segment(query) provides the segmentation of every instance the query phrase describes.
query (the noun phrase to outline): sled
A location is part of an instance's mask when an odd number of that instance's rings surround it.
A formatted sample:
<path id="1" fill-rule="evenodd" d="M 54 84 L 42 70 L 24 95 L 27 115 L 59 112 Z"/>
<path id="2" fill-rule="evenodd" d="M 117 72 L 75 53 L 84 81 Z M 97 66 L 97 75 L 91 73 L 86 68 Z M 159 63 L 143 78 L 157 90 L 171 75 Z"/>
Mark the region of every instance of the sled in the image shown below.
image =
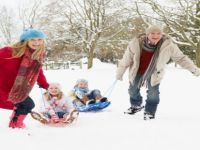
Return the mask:
<path id="1" fill-rule="evenodd" d="M 36 120 L 45 125 L 57 127 L 63 127 L 73 123 L 77 118 L 79 114 L 77 110 L 75 110 L 70 113 L 68 118 L 67 119 L 61 118 L 60 118 L 58 122 L 54 123 L 56 122 L 50 122 L 52 121 L 48 118 L 37 112 L 32 111 L 31 113 L 31 117 Z"/>
<path id="2" fill-rule="evenodd" d="M 98 111 L 104 109 L 110 105 L 112 103 L 110 101 L 106 101 L 104 102 L 100 102 L 92 104 L 80 106 L 77 106 L 75 103 L 75 108 L 80 112 L 96 111 Z"/>

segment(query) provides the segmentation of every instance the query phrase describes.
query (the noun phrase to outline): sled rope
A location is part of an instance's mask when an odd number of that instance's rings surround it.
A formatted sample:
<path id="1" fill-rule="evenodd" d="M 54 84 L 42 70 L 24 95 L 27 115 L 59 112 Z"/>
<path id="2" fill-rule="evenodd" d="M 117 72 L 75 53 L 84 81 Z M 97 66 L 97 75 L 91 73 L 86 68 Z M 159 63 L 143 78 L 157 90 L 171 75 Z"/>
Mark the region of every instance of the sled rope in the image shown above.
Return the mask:
<path id="1" fill-rule="evenodd" d="M 46 107 L 45 102 L 42 89 L 41 87 L 40 90 L 41 94 L 44 107 L 45 109 Z"/>
<path id="2" fill-rule="evenodd" d="M 117 82 L 117 81 L 116 79 L 106 91 L 104 94 L 105 97 L 107 94 L 107 98 L 109 98 Z"/>

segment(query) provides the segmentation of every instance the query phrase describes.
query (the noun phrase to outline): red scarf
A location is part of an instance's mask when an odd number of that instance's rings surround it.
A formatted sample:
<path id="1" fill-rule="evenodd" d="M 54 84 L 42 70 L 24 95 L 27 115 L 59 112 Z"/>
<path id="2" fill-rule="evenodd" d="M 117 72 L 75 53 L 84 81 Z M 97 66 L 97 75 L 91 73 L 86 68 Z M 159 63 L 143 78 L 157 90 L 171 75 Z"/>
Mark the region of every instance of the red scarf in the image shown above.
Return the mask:
<path id="1" fill-rule="evenodd" d="M 27 49 L 26 49 L 25 53 L 23 56 L 15 81 L 7 99 L 15 104 L 23 101 L 27 98 L 33 87 L 38 78 L 39 72 L 42 66 L 42 63 L 36 60 L 32 60 L 31 55 L 32 57 L 33 50 Z M 40 58 L 43 59 L 43 58 L 44 57 Z"/>

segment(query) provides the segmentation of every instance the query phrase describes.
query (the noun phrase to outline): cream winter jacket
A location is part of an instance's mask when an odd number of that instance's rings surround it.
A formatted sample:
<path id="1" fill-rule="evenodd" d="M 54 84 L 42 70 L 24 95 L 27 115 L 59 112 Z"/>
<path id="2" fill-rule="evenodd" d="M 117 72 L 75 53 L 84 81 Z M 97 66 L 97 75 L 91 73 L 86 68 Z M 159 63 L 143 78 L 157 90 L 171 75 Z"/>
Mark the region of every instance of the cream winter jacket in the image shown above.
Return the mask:
<path id="1" fill-rule="evenodd" d="M 165 65 L 169 62 L 170 59 L 174 61 L 177 64 L 193 73 L 200 70 L 194 65 L 194 64 L 187 56 L 183 54 L 175 43 L 173 43 L 172 39 L 168 36 L 163 35 L 164 41 L 161 46 L 160 51 L 156 65 L 156 67 L 151 77 L 151 85 L 154 86 L 160 83 L 161 79 L 163 78 Z M 140 60 L 141 49 L 140 46 L 139 38 L 134 38 L 129 44 L 124 54 L 122 59 L 119 63 L 117 70 L 116 78 L 119 80 L 122 80 L 123 75 L 128 67 L 129 69 L 129 80 L 132 84 L 138 71 Z"/>

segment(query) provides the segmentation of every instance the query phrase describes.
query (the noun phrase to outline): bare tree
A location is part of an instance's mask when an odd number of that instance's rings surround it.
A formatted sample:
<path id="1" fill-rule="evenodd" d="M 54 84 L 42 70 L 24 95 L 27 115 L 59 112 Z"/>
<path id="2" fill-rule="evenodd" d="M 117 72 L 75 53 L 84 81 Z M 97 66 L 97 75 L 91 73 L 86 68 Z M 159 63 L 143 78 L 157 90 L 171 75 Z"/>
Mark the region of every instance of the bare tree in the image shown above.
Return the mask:
<path id="1" fill-rule="evenodd" d="M 87 52 L 88 64 L 88 69 L 92 67 L 93 63 L 94 51 L 96 47 L 98 41 L 101 36 L 102 32 L 105 30 L 106 14 L 106 5 L 111 1 L 107 0 L 81 0 L 83 1 L 77 0 L 71 0 L 69 3 L 69 0 L 63 0 L 64 4 L 64 5 L 68 7 L 68 11 L 64 12 L 65 16 L 70 24 L 71 28 L 71 32 L 73 32 L 76 36 L 80 45 L 81 42 L 84 53 L 85 52 Z"/>
<path id="2" fill-rule="evenodd" d="M 32 27 L 38 26 L 39 18 L 40 20 L 40 15 L 44 12 L 42 8 L 42 0 L 31 0 L 30 2 L 30 0 L 26 3 L 23 3 L 19 8 L 19 17 L 22 22 L 22 25 L 23 29 L 29 28 Z"/>
<path id="3" fill-rule="evenodd" d="M 113 7 L 113 1 L 111 0 L 62 0 L 62 3 L 59 2 L 59 9 L 62 13 L 64 16 L 63 20 L 65 21 L 65 32 L 71 35 L 71 41 L 74 45 L 78 45 L 82 50 L 82 52 L 87 54 L 88 62 L 88 68 L 92 68 L 93 64 L 93 58 L 95 54 L 99 49 L 98 45 L 103 43 L 103 42 L 112 38 L 122 31 L 121 28 L 120 30 L 114 33 L 110 33 L 108 37 L 105 33 L 112 30 L 109 29 L 111 28 L 117 23 L 115 19 L 121 13 L 119 9 L 120 8 Z"/>
<path id="4" fill-rule="evenodd" d="M 10 11 L 5 7 L 1 7 L 0 10 L 0 31 L 1 35 L 2 43 L 8 45 L 6 44 L 10 44 L 13 40 L 12 33 L 13 35 L 14 24 L 12 16 L 13 16 L 13 13 Z"/>

